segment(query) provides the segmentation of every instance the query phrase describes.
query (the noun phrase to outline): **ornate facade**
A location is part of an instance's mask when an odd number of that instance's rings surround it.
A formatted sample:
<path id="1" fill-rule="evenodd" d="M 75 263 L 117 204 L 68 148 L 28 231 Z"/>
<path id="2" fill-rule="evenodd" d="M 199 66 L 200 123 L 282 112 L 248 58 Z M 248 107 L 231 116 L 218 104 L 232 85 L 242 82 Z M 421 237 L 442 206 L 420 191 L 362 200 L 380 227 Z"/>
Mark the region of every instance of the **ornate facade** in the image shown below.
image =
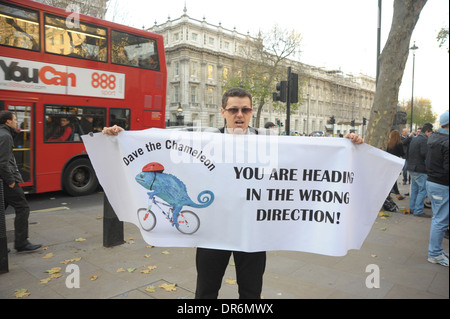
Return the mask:
<path id="1" fill-rule="evenodd" d="M 184 7 L 184 14 L 175 20 L 168 19 L 165 23 L 153 26 L 148 30 L 164 36 L 165 48 L 168 73 L 166 118 L 169 125 L 185 125 L 219 127 L 224 124 L 220 111 L 224 80 L 230 73 L 238 71 L 233 68 L 237 61 L 253 39 L 248 35 L 224 28 L 221 24 L 213 25 L 203 20 L 194 19 L 188 16 Z M 340 71 L 331 71 L 290 60 L 288 64 L 308 78 L 303 91 L 303 101 L 295 112 L 291 114 L 291 130 L 308 134 L 314 131 L 326 131 L 330 134 L 344 134 L 354 129 L 359 134 L 363 133 L 363 118 L 368 118 L 373 101 L 375 90 L 375 79 L 364 75 L 353 76 L 344 74 Z M 286 115 L 274 109 L 270 100 L 265 106 L 261 116 L 261 126 L 268 121 L 285 121 Z M 335 125 L 328 124 L 331 116 L 335 117 Z M 354 126 L 350 125 L 354 119 Z"/>

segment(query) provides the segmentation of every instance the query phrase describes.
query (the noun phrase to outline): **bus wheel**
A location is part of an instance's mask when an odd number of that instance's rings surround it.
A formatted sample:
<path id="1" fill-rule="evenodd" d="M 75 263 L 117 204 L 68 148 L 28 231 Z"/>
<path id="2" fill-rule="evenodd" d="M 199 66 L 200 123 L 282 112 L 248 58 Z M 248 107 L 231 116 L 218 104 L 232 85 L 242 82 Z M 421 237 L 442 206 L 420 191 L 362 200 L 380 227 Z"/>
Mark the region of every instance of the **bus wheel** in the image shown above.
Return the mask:
<path id="1" fill-rule="evenodd" d="M 81 158 L 75 160 L 68 165 L 64 171 L 62 180 L 63 188 L 69 195 L 74 196 L 81 196 L 90 194 L 94 192 L 97 188 L 99 184 L 94 170 L 88 158 Z"/>

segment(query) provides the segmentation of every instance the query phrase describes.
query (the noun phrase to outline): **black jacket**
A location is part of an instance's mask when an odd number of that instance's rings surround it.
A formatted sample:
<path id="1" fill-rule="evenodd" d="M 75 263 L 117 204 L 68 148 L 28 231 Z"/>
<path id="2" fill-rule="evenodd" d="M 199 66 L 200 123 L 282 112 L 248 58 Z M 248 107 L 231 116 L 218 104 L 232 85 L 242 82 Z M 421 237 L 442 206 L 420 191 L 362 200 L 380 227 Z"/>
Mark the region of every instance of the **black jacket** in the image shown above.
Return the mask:
<path id="1" fill-rule="evenodd" d="M 0 127 L 0 177 L 8 186 L 16 182 L 19 183 L 23 183 L 22 177 L 18 169 L 15 158 L 13 152 L 14 143 L 13 142 L 13 135 L 18 134 L 11 128 L 5 124 L 1 124 Z"/>
<path id="2" fill-rule="evenodd" d="M 449 134 L 442 133 L 438 130 L 428 138 L 428 151 L 426 159 L 426 166 L 428 177 L 428 181 L 443 185 L 449 186 Z"/>
<path id="3" fill-rule="evenodd" d="M 426 173 L 426 169 L 425 162 L 427 154 L 427 136 L 422 131 L 420 134 L 412 139 L 409 146 L 407 161 L 407 170 L 409 171 L 421 173 Z"/>

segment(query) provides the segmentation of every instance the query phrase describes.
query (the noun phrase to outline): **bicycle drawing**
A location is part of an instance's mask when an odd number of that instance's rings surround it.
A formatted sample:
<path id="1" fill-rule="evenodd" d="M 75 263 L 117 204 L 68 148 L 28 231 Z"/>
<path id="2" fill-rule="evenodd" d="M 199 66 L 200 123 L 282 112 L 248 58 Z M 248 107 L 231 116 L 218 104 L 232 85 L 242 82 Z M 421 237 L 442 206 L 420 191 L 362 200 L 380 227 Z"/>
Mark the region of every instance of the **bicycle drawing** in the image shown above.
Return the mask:
<path id="1" fill-rule="evenodd" d="M 214 193 L 208 190 L 202 191 L 197 197 L 198 203 L 193 202 L 188 195 L 185 184 L 175 176 L 170 174 L 164 173 L 164 166 L 159 163 L 153 162 L 144 166 L 141 172 L 137 174 L 135 178 L 138 183 L 149 191 L 147 194 L 151 202 L 147 208 L 142 208 L 138 209 L 138 218 L 143 229 L 149 231 L 155 227 L 156 223 L 156 217 L 151 208 L 157 207 L 166 217 L 181 233 L 188 234 L 192 234 L 196 232 L 200 225 L 200 220 L 194 212 L 187 210 L 182 210 L 184 206 L 189 206 L 195 208 L 205 208 L 212 204 L 214 200 Z"/>
<path id="2" fill-rule="evenodd" d="M 141 225 L 143 229 L 147 231 L 151 231 L 156 225 L 156 216 L 152 209 L 155 205 L 170 223 L 173 223 L 173 207 L 165 202 L 159 200 L 154 196 L 151 200 L 151 202 L 147 208 L 142 208 L 138 209 L 138 218 Z M 188 210 L 184 210 L 179 213 L 178 218 L 178 225 L 176 225 L 177 230 L 184 234 L 193 234 L 199 229 L 200 225 L 200 220 L 198 216 L 193 212 Z"/>

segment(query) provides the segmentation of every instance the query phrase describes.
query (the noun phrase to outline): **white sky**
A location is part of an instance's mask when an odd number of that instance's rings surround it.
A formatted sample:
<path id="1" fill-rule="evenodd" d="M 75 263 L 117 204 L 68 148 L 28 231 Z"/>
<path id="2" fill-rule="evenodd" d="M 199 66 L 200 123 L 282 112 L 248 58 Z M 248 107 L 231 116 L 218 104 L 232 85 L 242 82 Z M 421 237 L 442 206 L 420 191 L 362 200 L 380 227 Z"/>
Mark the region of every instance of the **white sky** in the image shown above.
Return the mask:
<path id="1" fill-rule="evenodd" d="M 204 16 L 207 22 L 217 26 L 221 22 L 223 27 L 231 30 L 235 27 L 238 32 L 255 36 L 259 30 L 268 31 L 276 24 L 283 28 L 300 32 L 303 38 L 300 61 L 304 63 L 328 69 L 340 69 L 345 73 L 357 74 L 362 73 L 375 77 L 376 71 L 378 0 L 204 0 L 112 0 L 117 1 L 116 22 L 139 28 L 152 26 L 156 20 L 159 25 L 169 18 L 174 19 L 182 16 L 185 3 L 189 17 L 201 20 Z M 449 55 L 447 51 L 448 44 L 443 48 L 439 48 L 436 37 L 440 29 L 449 26 L 449 0 L 428 0 L 421 14 L 411 39 L 411 47 L 414 40 L 419 48 L 416 53 L 414 88 L 414 96 L 427 98 L 431 100 L 434 112 L 439 115 L 449 109 Z M 382 0 L 381 51 L 389 34 L 393 11 L 393 0 Z M 399 95 L 399 101 L 410 100 L 412 92 L 412 53 L 407 62 Z M 111 16 L 109 11 L 107 18 Z"/>

